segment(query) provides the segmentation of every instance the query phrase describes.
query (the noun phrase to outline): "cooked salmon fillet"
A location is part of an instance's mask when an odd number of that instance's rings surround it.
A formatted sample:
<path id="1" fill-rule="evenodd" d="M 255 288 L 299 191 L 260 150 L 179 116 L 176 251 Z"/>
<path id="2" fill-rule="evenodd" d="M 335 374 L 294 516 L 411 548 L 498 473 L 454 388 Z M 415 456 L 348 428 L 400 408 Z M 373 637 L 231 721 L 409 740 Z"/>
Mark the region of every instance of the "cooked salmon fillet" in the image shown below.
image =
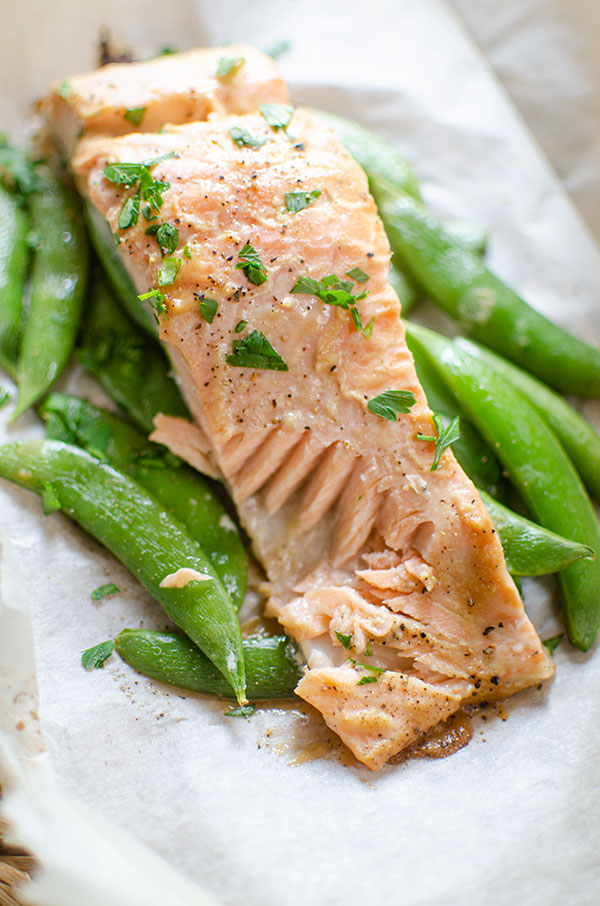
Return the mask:
<path id="1" fill-rule="evenodd" d="M 169 183 L 159 221 L 177 226 L 180 269 L 173 284 L 162 287 L 166 312 L 160 316 L 160 330 L 196 424 L 192 426 L 163 416 L 158 421 L 156 438 L 179 451 L 189 448 L 226 482 L 267 576 L 268 610 L 302 646 L 309 665 L 295 692 L 319 710 L 360 761 L 373 770 L 464 705 L 506 696 L 549 677 L 553 669 L 507 571 L 499 540 L 476 490 L 447 448 L 436 471 L 431 471 L 435 445 L 416 438 L 436 432 L 405 341 L 398 299 L 388 282 L 390 250 L 363 172 L 313 114 L 298 108 L 287 130 L 270 128 L 259 112 L 211 117 L 209 121 L 164 128 L 161 132 L 87 137 L 77 148 L 71 163 L 79 188 L 121 238 L 119 252 L 141 293 L 156 287 L 163 257 L 143 218 L 127 229 L 118 230 L 118 216 L 130 191 L 105 179 L 102 172 L 108 163 L 152 160 L 173 153 L 153 167 L 153 177 Z M 363 282 L 350 282 L 355 299 L 363 288 L 369 292 L 344 310 L 308 292 L 292 291 L 300 277 L 321 281 L 331 275 L 346 281 L 351 271 Z M 368 403 L 387 391 L 412 392 L 415 403 L 394 421 L 368 409 Z M 252 336 L 268 346 L 267 363 L 285 370 L 257 367 L 239 354 Z M 249 243 L 264 266 L 264 283 L 242 267 Z M 289 212 L 285 193 L 304 192 L 311 202 L 301 210 Z M 264 141 L 256 147 L 241 146 L 232 139 L 232 128 Z M 204 316 L 200 305 L 210 299 L 218 304 L 212 322 Z M 354 307 L 373 332 L 357 330 L 350 309 Z"/>

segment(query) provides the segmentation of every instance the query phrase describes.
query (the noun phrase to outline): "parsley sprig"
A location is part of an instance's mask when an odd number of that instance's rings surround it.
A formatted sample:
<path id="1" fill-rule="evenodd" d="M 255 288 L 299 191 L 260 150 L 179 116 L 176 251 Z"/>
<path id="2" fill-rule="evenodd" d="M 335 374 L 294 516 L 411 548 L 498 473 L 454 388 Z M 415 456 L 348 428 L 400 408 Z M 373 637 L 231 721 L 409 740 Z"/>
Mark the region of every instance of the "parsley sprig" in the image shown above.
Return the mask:
<path id="1" fill-rule="evenodd" d="M 105 662 L 113 652 L 115 648 L 115 642 L 112 640 L 108 640 L 84 651 L 81 658 L 83 667 L 87 670 L 103 668 Z"/>
<path id="2" fill-rule="evenodd" d="M 162 161 L 174 157 L 174 151 L 156 158 L 140 163 L 123 163 L 107 165 L 104 169 L 103 174 L 106 179 L 125 188 L 132 188 L 137 186 L 136 192 L 127 198 L 119 214 L 118 223 L 118 229 L 127 229 L 137 224 L 139 217 L 141 203 L 142 199 L 147 202 L 148 215 L 145 219 L 150 219 L 152 211 L 159 212 L 164 202 L 162 194 L 170 188 L 170 183 L 154 179 L 149 169 Z"/>
<path id="3" fill-rule="evenodd" d="M 281 356 L 273 347 L 261 331 L 253 330 L 248 336 L 240 340 L 233 340 L 233 352 L 226 356 L 226 362 L 232 366 L 259 369 L 273 370 L 286 372 L 290 369 Z"/>
<path id="4" fill-rule="evenodd" d="M 235 266 L 235 269 L 241 269 L 245 274 L 248 280 L 255 285 L 262 285 L 267 279 L 267 271 L 256 250 L 250 242 L 246 242 L 239 253 L 238 262 Z"/>
<path id="5" fill-rule="evenodd" d="M 354 286 L 352 282 L 338 278 L 336 275 L 329 275 L 318 281 L 306 276 L 300 276 L 290 291 L 292 293 L 314 295 L 326 304 L 339 307 L 349 311 L 351 315 L 355 329 L 359 331 L 363 329 L 359 312 L 355 307 L 358 302 L 365 298 L 368 294 L 368 290 L 362 290 L 356 297 L 352 293 Z"/>
<path id="6" fill-rule="evenodd" d="M 398 419 L 398 414 L 404 414 L 409 412 L 416 402 L 416 398 L 411 391 L 399 390 L 387 390 L 367 402 L 367 409 L 374 414 L 388 420 L 396 422 Z"/>
<path id="7" fill-rule="evenodd" d="M 433 462 L 430 471 L 433 471 L 437 469 L 443 451 L 460 438 L 460 416 L 457 416 L 444 428 L 443 422 L 441 416 L 437 414 L 433 414 L 433 419 L 437 432 L 437 436 L 418 434 L 416 436 L 418 440 L 430 442 L 435 442 L 435 453 Z"/>
<path id="8" fill-rule="evenodd" d="M 165 222 L 161 224 L 152 223 L 145 231 L 146 235 L 150 235 L 154 237 L 160 248 L 163 258 L 166 253 L 173 253 L 177 248 L 179 240 L 179 230 L 171 224 Z"/>

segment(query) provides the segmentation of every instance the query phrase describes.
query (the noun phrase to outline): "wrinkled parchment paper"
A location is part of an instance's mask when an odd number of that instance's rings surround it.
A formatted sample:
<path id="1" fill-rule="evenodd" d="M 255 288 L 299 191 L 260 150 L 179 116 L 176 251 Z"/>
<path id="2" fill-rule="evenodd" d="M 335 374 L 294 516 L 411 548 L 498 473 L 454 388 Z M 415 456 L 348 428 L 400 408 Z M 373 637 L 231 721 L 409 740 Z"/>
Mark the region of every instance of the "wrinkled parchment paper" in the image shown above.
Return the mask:
<path id="1" fill-rule="evenodd" d="M 289 705 L 260 711 L 250 720 L 224 720 L 222 705 L 190 695 L 186 698 L 137 676 L 114 656 L 103 670 L 86 673 L 80 666 L 80 651 L 130 626 L 165 627 L 164 615 L 120 565 L 58 513 L 44 519 L 37 498 L 4 482 L 0 488 L 0 540 L 4 545 L 0 615 L 0 723 L 25 770 L 39 759 L 38 715 L 50 769 L 89 821 L 89 810 L 148 847 L 227 906 L 277 906 L 398 903 L 423 906 L 592 904 L 600 898 L 598 862 L 600 659 L 559 646 L 556 679 L 544 689 L 526 692 L 474 722 L 474 739 L 466 749 L 443 761 L 411 761 L 373 775 L 350 760 L 320 756 L 328 751 L 327 734 L 307 712 Z M 169 43 L 180 48 L 243 39 L 264 48 L 286 38 L 293 44 L 281 64 L 296 103 L 317 105 L 359 119 L 393 141 L 415 166 L 429 203 L 443 216 L 480 221 L 490 230 L 489 263 L 541 310 L 592 341 L 600 342 L 600 255 L 577 210 L 453 9 L 433 0 L 372 0 L 367 4 L 289 0 L 248 4 L 232 0 L 167 3 L 107 0 L 99 6 L 69 2 L 10 3 L 0 39 L 3 77 L 2 122 L 23 135 L 27 102 L 43 92 L 51 79 L 91 68 L 97 27 L 109 24 L 116 37 L 143 56 Z M 55 834 L 47 823 L 42 842 L 32 834 L 41 824 L 24 793 L 14 792 L 8 804 L 24 839 L 36 840 L 49 865 L 64 864 L 65 846 L 85 865 L 86 833 Z M 525 582 L 526 605 L 543 639 L 562 628 L 551 582 Z M 101 402 L 101 392 L 74 367 L 59 384 Z M 156 879 L 156 892 L 166 880 L 159 869 L 136 861 L 123 844 L 120 848 L 128 871 Z M 15 429 L 0 428 L 0 439 L 42 433 L 34 415 L 28 413 Z M 120 593 L 92 604 L 90 591 L 108 581 L 117 583 Z M 162 900 L 172 905 L 200 901 L 183 892 Z M 600 427 L 598 403 L 590 402 L 584 410 Z M 64 821 L 77 822 L 70 798 Z M 21 790 L 18 771 L 11 772 L 11 787 Z M 81 883 L 96 884 L 90 867 Z M 573 113 L 576 117 L 577 81 L 573 79 Z M 88 902 L 79 886 L 74 903 Z"/>

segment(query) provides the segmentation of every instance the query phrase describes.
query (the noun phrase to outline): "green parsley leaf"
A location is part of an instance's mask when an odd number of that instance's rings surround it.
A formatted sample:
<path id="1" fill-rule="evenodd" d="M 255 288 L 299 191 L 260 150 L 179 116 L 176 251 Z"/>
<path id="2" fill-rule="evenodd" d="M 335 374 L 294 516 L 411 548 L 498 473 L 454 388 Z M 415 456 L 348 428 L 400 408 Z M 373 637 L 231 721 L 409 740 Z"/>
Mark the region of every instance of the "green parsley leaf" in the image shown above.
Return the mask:
<path id="1" fill-rule="evenodd" d="M 342 646 L 347 650 L 351 650 L 352 645 L 353 633 L 346 634 L 336 631 L 335 630 L 335 635 Z"/>
<path id="2" fill-rule="evenodd" d="M 318 296 L 325 286 L 325 281 L 320 281 L 304 276 L 300 276 L 290 291 L 292 293 L 300 293 Z"/>
<path id="3" fill-rule="evenodd" d="M 105 597 L 119 592 L 119 588 L 113 583 L 109 583 L 100 586 L 91 592 L 91 600 L 98 601 Z"/>
<path id="4" fill-rule="evenodd" d="M 357 306 L 352 306 L 350 309 L 351 314 L 356 331 L 362 331 L 363 327 L 359 312 L 356 307 Z"/>
<path id="5" fill-rule="evenodd" d="M 158 220 L 158 215 L 152 213 L 152 209 L 150 205 L 146 205 L 140 209 L 144 217 L 147 222 L 154 221 Z M 116 233 L 116 237 L 119 243 L 121 238 Z"/>
<path id="6" fill-rule="evenodd" d="M 181 259 L 174 257 L 165 258 L 158 273 L 157 282 L 159 286 L 165 286 L 173 284 L 176 279 L 182 263 Z"/>
<path id="7" fill-rule="evenodd" d="M 364 656 L 368 657 L 372 656 L 372 644 L 370 641 L 364 651 Z"/>
<path id="8" fill-rule="evenodd" d="M 353 286 L 350 282 L 341 280 L 334 275 L 328 275 L 319 281 L 303 276 L 299 277 L 290 292 L 314 295 L 327 304 L 349 309 L 360 299 L 365 298 L 366 292 L 359 297 L 354 297 L 351 292 Z"/>
<path id="9" fill-rule="evenodd" d="M 222 79 L 237 72 L 245 63 L 245 58 L 233 58 L 221 57 L 218 62 L 216 72 L 216 76 L 218 79 Z"/>
<path id="10" fill-rule="evenodd" d="M 145 107 L 136 107 L 128 109 L 124 114 L 123 118 L 127 121 L 136 126 L 140 125 L 145 115 L 147 108 Z"/>
<path id="11" fill-rule="evenodd" d="M 296 213 L 306 208 L 322 194 L 321 190 L 316 189 L 309 192 L 291 192 L 285 193 L 285 202 L 288 212 L 292 213 Z"/>
<path id="12" fill-rule="evenodd" d="M 275 60 L 279 58 L 284 54 L 290 50 L 291 46 L 291 42 L 288 40 L 282 40 L 273 45 L 268 49 L 263 52 L 270 57 Z"/>
<path id="13" fill-rule="evenodd" d="M 416 402 L 416 398 L 412 392 L 399 390 L 389 390 L 368 401 L 367 407 L 370 412 L 388 420 L 396 422 L 398 413 L 407 413 Z"/>
<path id="14" fill-rule="evenodd" d="M 248 323 L 246 320 L 240 320 L 236 325 L 234 329 L 234 333 L 239 333 L 244 330 Z"/>
<path id="15" fill-rule="evenodd" d="M 139 218 L 140 202 L 142 198 L 149 204 L 143 210 L 146 220 L 151 219 L 151 211 L 158 212 L 163 204 L 162 194 L 170 187 L 170 183 L 155 180 L 150 173 L 150 168 L 162 161 L 175 156 L 173 151 L 142 163 L 123 163 L 107 165 L 103 171 L 104 178 L 116 184 L 131 188 L 139 183 L 136 193 L 125 201 L 119 216 L 118 223 L 119 229 L 126 229 L 136 224 Z"/>
<path id="16" fill-rule="evenodd" d="M 66 99 L 71 95 L 72 91 L 71 85 L 67 80 L 63 80 L 58 88 L 58 93 L 61 98 Z"/>
<path id="17" fill-rule="evenodd" d="M 148 301 L 157 315 L 166 313 L 167 309 L 164 303 L 164 295 L 159 289 L 153 289 L 145 293 L 137 296 L 140 301 Z"/>
<path id="18" fill-rule="evenodd" d="M 232 709 L 228 711 L 224 712 L 224 716 L 229 717 L 249 717 L 253 715 L 256 709 L 254 704 L 248 704 Z"/>
<path id="19" fill-rule="evenodd" d="M 83 667 L 87 670 L 103 668 L 105 662 L 110 656 L 115 648 L 115 642 L 112 640 L 108 640 L 84 651 L 81 659 Z"/>
<path id="20" fill-rule="evenodd" d="M 166 252 L 172 253 L 176 250 L 179 240 L 179 230 L 175 227 L 168 223 L 153 224 L 145 230 L 146 234 L 154 236 L 160 248 L 163 258 Z"/>
<path id="21" fill-rule="evenodd" d="M 556 649 L 563 638 L 565 634 L 561 633 L 542 642 L 548 650 L 551 655 L 553 655 Z"/>
<path id="22" fill-rule="evenodd" d="M 357 686 L 369 684 L 377 682 L 378 678 L 377 676 L 371 676 L 367 675 L 362 677 L 356 684 Z"/>
<path id="23" fill-rule="evenodd" d="M 215 299 L 205 298 L 200 303 L 200 310 L 203 317 L 209 324 L 212 324 L 218 308 L 218 303 Z"/>
<path id="24" fill-rule="evenodd" d="M 232 140 L 240 147 L 245 146 L 253 148 L 258 148 L 263 146 L 266 142 L 266 138 L 256 137 L 252 136 L 248 131 L 240 127 L 234 126 L 229 131 Z"/>
<path id="25" fill-rule="evenodd" d="M 183 249 L 183 254 L 187 259 L 191 259 L 192 257 L 192 252 L 189 245 L 186 244 Z"/>
<path id="26" fill-rule="evenodd" d="M 354 667 L 359 667 L 371 672 L 371 673 L 378 674 L 385 672 L 385 668 L 382 668 L 360 662 L 349 656 L 347 659 Z"/>
<path id="27" fill-rule="evenodd" d="M 10 397 L 9 392 L 4 388 L 0 386 L 0 409 L 9 401 Z"/>
<path id="28" fill-rule="evenodd" d="M 103 173 L 104 177 L 111 182 L 128 188 L 133 186 L 139 180 L 142 169 L 144 165 L 139 163 L 122 163 L 118 164 L 110 164 L 105 167 Z"/>
<path id="29" fill-rule="evenodd" d="M 350 277 L 354 280 L 359 283 L 363 283 L 369 280 L 371 278 L 359 267 L 357 266 L 346 272 L 346 275 Z"/>
<path id="30" fill-rule="evenodd" d="M 267 279 L 267 271 L 262 262 L 256 250 L 250 243 L 246 242 L 239 253 L 239 262 L 235 265 L 235 269 L 242 269 L 248 280 L 255 285 L 262 285 Z"/>
<path id="31" fill-rule="evenodd" d="M 61 503 L 56 491 L 50 482 L 45 481 L 42 485 L 42 502 L 44 515 L 47 516 L 56 511 L 61 509 Z"/>
<path id="32" fill-rule="evenodd" d="M 428 435 L 416 434 L 417 439 L 431 442 L 435 441 L 436 445 L 434 459 L 430 471 L 433 471 L 437 469 L 443 451 L 449 446 L 460 438 L 460 416 L 455 417 L 445 429 L 442 420 L 438 414 L 434 414 L 433 418 L 436 429 L 438 433 L 437 437 Z"/>
<path id="33" fill-rule="evenodd" d="M 374 325 L 374 321 L 372 318 L 362 330 L 362 334 L 367 340 L 371 337 L 373 330 Z"/>
<path id="34" fill-rule="evenodd" d="M 294 109 L 292 106 L 278 103 L 269 103 L 260 105 L 259 109 L 269 126 L 276 130 L 281 129 L 286 130 L 294 114 Z"/>
<path id="35" fill-rule="evenodd" d="M 126 229 L 137 224 L 139 218 L 140 204 L 140 193 L 136 191 L 136 194 L 128 198 L 125 202 L 119 214 L 118 221 L 118 229 Z"/>
<path id="36" fill-rule="evenodd" d="M 262 332 L 255 330 L 244 339 L 233 341 L 233 352 L 226 357 L 226 362 L 232 366 L 283 371 L 288 372 L 288 367 L 284 360 L 268 341 Z"/>

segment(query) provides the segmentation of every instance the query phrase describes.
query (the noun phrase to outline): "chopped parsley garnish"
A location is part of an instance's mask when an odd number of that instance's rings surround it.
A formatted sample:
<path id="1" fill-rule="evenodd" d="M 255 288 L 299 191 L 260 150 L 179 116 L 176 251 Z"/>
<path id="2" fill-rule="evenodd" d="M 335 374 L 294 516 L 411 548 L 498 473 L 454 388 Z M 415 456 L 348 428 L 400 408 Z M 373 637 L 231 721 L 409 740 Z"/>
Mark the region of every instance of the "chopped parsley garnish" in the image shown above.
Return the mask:
<path id="1" fill-rule="evenodd" d="M 66 99 L 71 95 L 72 91 L 71 84 L 65 80 L 61 82 L 58 88 L 58 93 L 61 98 Z"/>
<path id="2" fill-rule="evenodd" d="M 286 130 L 294 114 L 294 109 L 291 105 L 287 105 L 278 103 L 268 103 L 259 106 L 259 108 L 268 125 L 277 130 L 281 129 Z"/>
<path id="3" fill-rule="evenodd" d="M 256 250 L 250 243 L 246 242 L 239 253 L 238 263 L 235 265 L 235 269 L 242 269 L 248 280 L 255 285 L 262 285 L 267 279 L 267 271 L 262 262 Z"/>
<path id="4" fill-rule="evenodd" d="M 154 237 L 161 250 L 162 257 L 167 253 L 171 253 L 176 250 L 179 240 L 179 230 L 175 227 L 168 223 L 152 224 L 146 229 L 145 233 Z"/>
<path id="5" fill-rule="evenodd" d="M 262 332 L 253 330 L 248 336 L 240 340 L 233 340 L 233 352 L 225 358 L 231 366 L 282 371 L 288 372 L 288 367 L 284 360 L 268 341 Z"/>
<path id="6" fill-rule="evenodd" d="M 108 583 L 100 586 L 91 592 L 91 600 L 98 601 L 105 597 L 119 592 L 119 588 L 113 583 Z"/>
<path id="7" fill-rule="evenodd" d="M 9 401 L 10 397 L 9 392 L 4 388 L 0 386 L 0 409 Z"/>
<path id="8" fill-rule="evenodd" d="M 342 646 L 347 650 L 351 650 L 352 647 L 353 633 L 345 634 L 338 631 L 335 631 L 335 635 Z"/>
<path id="9" fill-rule="evenodd" d="M 408 413 L 411 407 L 416 404 L 416 399 L 412 391 L 394 390 L 388 390 L 368 401 L 367 405 L 367 409 L 374 414 L 388 420 L 396 422 L 398 414 L 404 413 Z"/>
<path id="10" fill-rule="evenodd" d="M 216 72 L 216 77 L 222 79 L 237 72 L 245 63 L 245 58 L 233 58 L 221 57 L 218 62 Z"/>
<path id="11" fill-rule="evenodd" d="M 49 515 L 54 512 L 61 509 L 61 503 L 54 488 L 51 483 L 46 481 L 42 485 L 42 502 L 44 515 Z"/>
<path id="12" fill-rule="evenodd" d="M 355 306 L 350 307 L 350 311 L 356 331 L 362 331 L 363 327 L 359 312 Z"/>
<path id="13" fill-rule="evenodd" d="M 460 438 L 460 416 L 455 417 L 445 429 L 442 420 L 438 414 L 434 414 L 433 419 L 437 432 L 437 436 L 417 434 L 416 436 L 418 440 L 435 442 L 435 453 L 433 462 L 430 471 L 436 470 L 439 464 L 442 452 L 449 446 Z"/>
<path id="14" fill-rule="evenodd" d="M 133 188 L 137 183 L 137 189 L 134 195 L 126 199 L 119 215 L 118 222 L 119 229 L 126 229 L 138 223 L 141 202 L 142 198 L 148 204 L 143 210 L 147 220 L 151 219 L 152 212 L 159 212 L 163 204 L 162 194 L 170 187 L 170 183 L 153 179 L 149 169 L 162 161 L 174 156 L 174 151 L 156 158 L 140 163 L 124 163 L 107 165 L 104 169 L 103 174 L 106 179 L 125 188 Z"/>
<path id="15" fill-rule="evenodd" d="M 0 132 L 0 177 L 11 185 L 15 183 L 22 194 L 27 195 L 40 186 L 40 181 L 35 169 L 34 162 L 28 158 L 22 149 L 11 146 L 5 134 Z"/>
<path id="16" fill-rule="evenodd" d="M 240 147 L 245 146 L 253 148 L 258 148 L 263 146 L 266 142 L 266 138 L 253 136 L 246 130 L 240 127 L 234 126 L 229 131 L 232 140 Z"/>
<path id="17" fill-rule="evenodd" d="M 224 712 L 224 716 L 229 717 L 249 717 L 253 715 L 255 711 L 255 704 L 247 704 Z"/>
<path id="18" fill-rule="evenodd" d="M 148 301 L 148 302 L 154 310 L 157 315 L 166 313 L 167 309 L 164 303 L 164 295 L 159 289 L 153 289 L 145 293 L 137 296 L 140 301 Z"/>
<path id="19" fill-rule="evenodd" d="M 374 321 L 372 318 L 362 330 L 362 334 L 367 340 L 371 337 L 373 330 L 374 325 Z"/>
<path id="20" fill-rule="evenodd" d="M 352 296 L 353 283 L 341 279 L 334 275 L 328 275 L 319 281 L 305 276 L 299 277 L 290 292 L 314 295 L 327 304 L 337 306 L 348 310 L 368 294 L 365 290 L 358 296 Z"/>
<path id="21" fill-rule="evenodd" d="M 285 193 L 285 202 L 288 212 L 292 213 L 296 213 L 306 208 L 322 194 L 321 190 L 316 189 L 309 192 L 291 192 Z"/>
<path id="22" fill-rule="evenodd" d="M 358 686 L 367 684 L 376 683 L 379 677 L 370 675 L 366 675 L 361 678 L 356 684 Z"/>
<path id="23" fill-rule="evenodd" d="M 565 634 L 562 633 L 543 641 L 544 646 L 548 649 L 549 653 L 552 655 L 558 646 L 562 639 Z"/>
<path id="24" fill-rule="evenodd" d="M 246 320 L 240 320 L 236 325 L 234 329 L 235 334 L 239 333 L 244 330 L 248 323 Z"/>
<path id="25" fill-rule="evenodd" d="M 145 107 L 136 107 L 128 109 L 124 114 L 123 118 L 127 121 L 136 126 L 140 125 L 145 115 L 147 108 Z"/>
<path id="26" fill-rule="evenodd" d="M 362 284 L 370 279 L 369 276 L 359 267 L 357 266 L 346 272 L 346 276 L 350 277 L 355 281 Z"/>
<path id="27" fill-rule="evenodd" d="M 364 651 L 364 655 L 368 657 L 372 656 L 372 644 L 370 641 Z"/>
<path id="28" fill-rule="evenodd" d="M 347 659 L 354 667 L 360 667 L 375 674 L 379 674 L 385 672 L 385 668 L 378 667 L 360 662 L 349 656 Z"/>
<path id="29" fill-rule="evenodd" d="M 291 47 L 291 42 L 288 40 L 283 40 L 278 42 L 268 49 L 263 52 L 275 60 L 277 59 L 287 52 L 288 52 Z"/>
<path id="30" fill-rule="evenodd" d="M 181 259 L 176 257 L 170 257 L 168 258 L 164 258 L 157 277 L 157 282 L 159 286 L 165 286 L 173 284 L 176 279 L 182 263 Z"/>
<path id="31" fill-rule="evenodd" d="M 115 642 L 112 640 L 108 640 L 84 651 L 81 659 L 83 667 L 87 670 L 103 668 L 104 664 L 113 652 L 115 648 Z"/>
<path id="32" fill-rule="evenodd" d="M 209 298 L 204 298 L 200 303 L 200 310 L 203 318 L 211 325 L 218 309 L 218 303 L 216 300 Z"/>
<path id="33" fill-rule="evenodd" d="M 183 249 L 183 254 L 187 259 L 191 259 L 192 257 L 192 252 L 189 245 L 186 244 Z"/>

